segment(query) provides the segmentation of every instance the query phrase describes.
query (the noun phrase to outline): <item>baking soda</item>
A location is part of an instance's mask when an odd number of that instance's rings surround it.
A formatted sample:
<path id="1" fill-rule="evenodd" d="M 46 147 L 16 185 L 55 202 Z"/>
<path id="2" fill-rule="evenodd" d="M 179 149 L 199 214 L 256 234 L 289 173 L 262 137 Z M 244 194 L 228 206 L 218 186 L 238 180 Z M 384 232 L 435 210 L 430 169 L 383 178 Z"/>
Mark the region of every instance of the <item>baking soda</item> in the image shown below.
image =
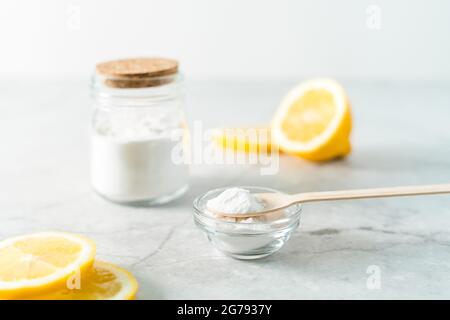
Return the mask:
<path id="1" fill-rule="evenodd" d="M 170 131 L 176 124 L 170 123 L 171 119 L 165 112 L 155 112 L 151 117 L 140 116 L 139 118 L 121 115 L 109 116 L 99 120 L 92 133 L 91 176 L 92 185 L 97 192 L 109 199 L 119 202 L 132 202 L 149 201 L 174 194 L 187 187 L 188 173 L 186 164 L 175 164 L 172 159 L 180 142 L 171 140 Z"/>
<path id="2" fill-rule="evenodd" d="M 262 211 L 264 208 L 264 203 L 261 201 L 247 190 L 240 188 L 235 187 L 224 190 L 221 194 L 207 202 L 207 207 L 217 212 L 221 212 L 231 214 L 245 214 L 245 213 Z"/>

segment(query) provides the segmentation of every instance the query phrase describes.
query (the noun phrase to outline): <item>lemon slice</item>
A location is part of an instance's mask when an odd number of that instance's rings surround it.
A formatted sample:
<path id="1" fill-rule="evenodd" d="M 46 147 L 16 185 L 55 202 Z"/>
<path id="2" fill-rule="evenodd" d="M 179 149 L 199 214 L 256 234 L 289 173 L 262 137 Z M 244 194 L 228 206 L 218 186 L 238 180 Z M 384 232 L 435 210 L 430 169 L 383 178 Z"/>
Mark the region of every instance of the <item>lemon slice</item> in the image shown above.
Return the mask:
<path id="1" fill-rule="evenodd" d="M 212 140 L 219 146 L 225 149 L 231 149 L 235 151 L 269 153 L 274 147 L 271 141 L 271 133 L 269 127 L 259 126 L 254 127 L 226 128 L 216 129 Z"/>
<path id="2" fill-rule="evenodd" d="M 17 299 L 52 291 L 66 286 L 66 282 L 74 272 L 85 272 L 91 267 L 95 256 L 95 244 L 90 240 L 78 235 L 55 232 L 43 232 L 6 239 L 0 242 L 0 299 Z"/>
<path id="3" fill-rule="evenodd" d="M 80 285 L 80 289 L 66 289 L 62 290 L 35 298 L 41 300 L 129 300 L 134 299 L 138 289 L 138 283 L 132 274 L 126 270 L 115 265 L 108 263 L 99 261 L 95 261 L 93 268 L 89 272 L 86 280 L 81 279 Z"/>
<path id="4" fill-rule="evenodd" d="M 310 160 L 319 161 L 327 160 L 346 155 L 352 151 L 349 138 L 352 125 L 349 101 L 343 88 L 335 81 L 331 79 L 313 79 L 299 85 L 292 89 L 282 101 L 272 121 L 272 137 L 283 151 L 297 155 Z"/>

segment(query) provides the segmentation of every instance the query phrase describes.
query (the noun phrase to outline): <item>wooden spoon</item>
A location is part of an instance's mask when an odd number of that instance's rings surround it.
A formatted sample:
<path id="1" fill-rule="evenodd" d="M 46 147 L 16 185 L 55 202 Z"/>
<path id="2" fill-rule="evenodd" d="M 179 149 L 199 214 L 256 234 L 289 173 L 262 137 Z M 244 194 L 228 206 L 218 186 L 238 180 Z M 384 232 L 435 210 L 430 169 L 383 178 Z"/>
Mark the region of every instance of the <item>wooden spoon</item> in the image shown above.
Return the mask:
<path id="1" fill-rule="evenodd" d="M 271 193 L 255 193 L 254 195 L 265 203 L 265 211 L 234 214 L 230 213 L 218 212 L 215 210 L 207 209 L 217 214 L 226 217 L 240 218 L 257 217 L 283 209 L 295 204 L 320 201 L 356 199 L 403 196 L 426 195 L 450 193 L 450 184 L 443 184 L 439 185 L 406 186 L 398 187 L 393 187 L 366 189 L 318 192 L 311 192 L 295 194 Z"/>

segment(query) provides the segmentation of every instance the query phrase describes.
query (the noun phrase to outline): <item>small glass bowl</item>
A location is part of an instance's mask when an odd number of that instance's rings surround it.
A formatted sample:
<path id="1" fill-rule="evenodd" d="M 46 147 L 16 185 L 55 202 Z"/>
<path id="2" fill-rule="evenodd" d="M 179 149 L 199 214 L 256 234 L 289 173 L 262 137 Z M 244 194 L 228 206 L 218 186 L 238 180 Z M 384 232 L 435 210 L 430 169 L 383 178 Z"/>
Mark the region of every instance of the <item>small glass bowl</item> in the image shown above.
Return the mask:
<path id="1" fill-rule="evenodd" d="M 228 221 L 215 217 L 208 212 L 206 208 L 207 201 L 214 198 L 228 188 L 221 188 L 212 190 L 196 198 L 193 203 L 194 211 L 194 220 L 197 226 L 204 231 L 208 239 L 217 249 L 234 258 L 241 259 L 257 259 L 265 257 L 279 250 L 289 238 L 292 232 L 299 226 L 301 210 L 301 205 L 293 205 L 279 212 L 274 213 L 270 216 L 262 221 L 251 222 L 242 222 Z M 247 186 L 240 187 L 254 193 L 274 193 L 279 191 L 273 189 Z"/>

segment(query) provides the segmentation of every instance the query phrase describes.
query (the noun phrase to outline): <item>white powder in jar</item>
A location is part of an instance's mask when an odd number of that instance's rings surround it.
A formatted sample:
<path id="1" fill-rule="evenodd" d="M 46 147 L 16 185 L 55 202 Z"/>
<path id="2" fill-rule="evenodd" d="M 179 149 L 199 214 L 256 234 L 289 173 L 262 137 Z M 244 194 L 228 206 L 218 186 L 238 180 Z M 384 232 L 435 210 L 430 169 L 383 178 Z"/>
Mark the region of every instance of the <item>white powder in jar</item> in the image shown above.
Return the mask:
<path id="1" fill-rule="evenodd" d="M 107 198 L 119 202 L 129 202 L 154 201 L 162 197 L 169 197 L 175 193 L 179 192 L 187 187 L 188 173 L 187 166 L 183 164 L 176 164 L 172 159 L 172 154 L 175 147 L 180 144 L 180 141 L 171 141 L 170 132 L 177 124 L 168 112 L 158 111 L 151 115 L 139 114 L 132 115 L 117 113 L 108 114 L 97 120 L 94 126 L 91 140 L 92 144 L 91 153 L 91 182 L 96 191 Z"/>

